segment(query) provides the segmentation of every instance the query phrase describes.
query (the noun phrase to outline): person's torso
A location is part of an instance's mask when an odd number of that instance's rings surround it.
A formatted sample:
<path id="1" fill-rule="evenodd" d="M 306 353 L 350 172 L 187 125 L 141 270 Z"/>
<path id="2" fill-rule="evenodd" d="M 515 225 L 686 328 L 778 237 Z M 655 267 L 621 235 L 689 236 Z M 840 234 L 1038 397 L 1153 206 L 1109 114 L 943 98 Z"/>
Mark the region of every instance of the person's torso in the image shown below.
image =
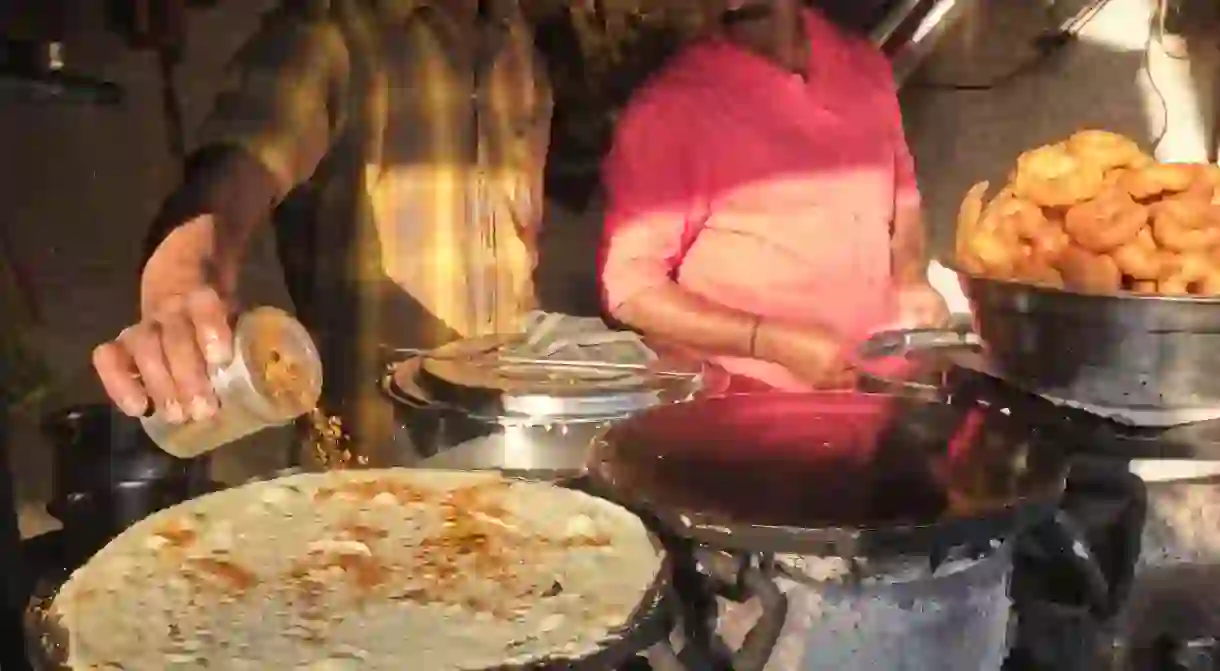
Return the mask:
<path id="1" fill-rule="evenodd" d="M 534 49 L 530 31 L 514 0 L 493 0 L 490 15 L 465 29 L 432 2 L 397 17 L 383 17 L 378 26 L 379 84 L 382 92 L 379 154 L 366 169 L 366 182 L 384 273 L 448 331 L 466 337 L 510 330 L 531 306 L 533 257 L 531 234 L 541 220 L 541 173 L 549 128 L 550 94 L 544 71 Z M 432 340 L 422 334 L 413 340 Z"/>
<path id="2" fill-rule="evenodd" d="M 854 50 L 862 49 L 816 24 L 812 64 L 808 77 L 787 73 L 726 43 L 711 43 L 692 54 L 688 67 L 703 69 L 702 86 L 692 90 L 692 109 L 699 109 L 697 146 L 701 186 L 707 190 L 705 218 L 683 256 L 676 280 L 685 288 L 729 306 L 796 323 L 827 324 L 854 340 L 892 319 L 890 236 L 894 211 L 896 142 L 903 141 L 891 126 L 891 92 L 882 85 L 884 75 L 868 69 L 883 60 L 857 58 Z M 731 370 L 786 388 L 802 388 L 786 370 L 763 362 L 731 359 L 720 362 Z"/>

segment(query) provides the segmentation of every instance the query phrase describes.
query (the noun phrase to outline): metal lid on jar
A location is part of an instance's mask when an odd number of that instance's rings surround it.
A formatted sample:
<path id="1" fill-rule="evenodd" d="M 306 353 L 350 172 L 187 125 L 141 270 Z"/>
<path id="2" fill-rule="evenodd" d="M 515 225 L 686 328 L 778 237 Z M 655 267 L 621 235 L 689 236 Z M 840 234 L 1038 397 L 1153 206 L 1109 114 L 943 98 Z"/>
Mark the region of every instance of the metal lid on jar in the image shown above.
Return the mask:
<path id="1" fill-rule="evenodd" d="M 509 417 L 560 420 L 601 419 L 624 416 L 655 405 L 686 400 L 705 387 L 704 367 L 700 364 L 650 357 L 608 356 L 607 347 L 582 348 L 578 357 L 569 352 L 531 353 L 523 335 L 486 337 L 457 341 L 432 351 L 419 366 L 418 383 L 434 401 L 457 408 L 473 416 L 494 419 Z"/>

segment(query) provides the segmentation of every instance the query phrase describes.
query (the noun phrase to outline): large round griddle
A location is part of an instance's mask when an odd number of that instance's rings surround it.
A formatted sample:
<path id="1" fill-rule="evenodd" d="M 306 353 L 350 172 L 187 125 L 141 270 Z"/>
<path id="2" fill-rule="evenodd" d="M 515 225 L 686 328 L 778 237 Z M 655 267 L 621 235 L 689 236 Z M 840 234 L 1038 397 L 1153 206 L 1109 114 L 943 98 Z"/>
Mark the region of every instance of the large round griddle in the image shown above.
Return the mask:
<path id="1" fill-rule="evenodd" d="M 660 403 L 685 400 L 701 389 L 705 383 L 703 365 L 664 359 L 650 362 L 644 370 L 607 369 L 591 361 L 589 366 L 528 364 L 499 360 L 498 353 L 513 350 L 525 336 L 497 335 L 453 342 L 432 351 L 418 366 L 417 382 L 422 391 L 435 402 L 460 409 L 470 416 L 491 419 L 518 417 L 557 419 L 588 417 L 617 417 Z M 412 375 L 404 370 L 402 377 Z"/>
<path id="2" fill-rule="evenodd" d="M 674 559 L 650 531 L 649 536 L 661 557 L 659 570 L 637 605 L 622 625 L 616 628 L 606 640 L 582 657 L 539 658 L 524 662 L 517 661 L 494 667 L 498 671 L 544 671 L 550 669 L 572 670 L 618 668 L 646 649 L 674 655 L 666 644 L 678 609 L 672 583 Z M 49 608 L 62 583 L 57 583 L 51 591 L 31 604 L 27 612 L 28 636 L 34 668 L 42 670 L 68 671 L 68 632 Z M 333 472 L 323 476 L 305 474 L 298 469 L 287 469 L 265 478 L 254 478 L 245 485 L 254 487 L 258 482 L 270 485 L 302 478 L 326 477 L 341 485 L 349 476 L 358 480 L 373 474 L 368 471 Z M 450 471 L 405 470 L 401 472 L 426 476 L 429 472 L 456 477 L 476 479 L 490 476 Z M 577 480 L 559 486 L 597 496 Z M 171 508 L 156 514 L 155 519 L 172 516 L 175 509 Z M 505 478 L 505 482 L 531 482 L 515 478 Z M 199 499 L 176 507 L 198 505 Z M 545 487 L 550 485 L 534 482 L 530 485 Z M 392 469 L 380 473 L 394 473 Z"/>
<path id="3" fill-rule="evenodd" d="M 1052 440 L 1003 412 L 980 405 L 851 392 L 828 392 L 805 394 L 752 394 L 720 397 L 647 410 L 613 426 L 594 447 L 589 474 L 620 495 L 651 511 L 675 532 L 709 545 L 738 550 L 861 557 L 891 554 L 933 554 L 964 545 L 984 545 L 1053 514 L 1066 481 L 1067 457 Z"/>

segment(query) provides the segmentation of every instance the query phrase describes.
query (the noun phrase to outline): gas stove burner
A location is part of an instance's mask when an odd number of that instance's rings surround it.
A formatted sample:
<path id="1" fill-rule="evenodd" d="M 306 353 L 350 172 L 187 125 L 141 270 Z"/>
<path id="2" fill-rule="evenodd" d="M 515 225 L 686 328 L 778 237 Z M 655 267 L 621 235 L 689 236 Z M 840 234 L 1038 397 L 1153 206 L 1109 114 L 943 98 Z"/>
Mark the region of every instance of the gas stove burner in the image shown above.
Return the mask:
<path id="1" fill-rule="evenodd" d="M 981 338 L 974 333 L 939 329 L 884 332 L 874 335 L 859 350 L 861 386 L 870 391 L 884 391 L 939 399 L 958 404 L 979 404 L 1002 409 L 1030 426 L 1056 435 L 1074 452 L 1130 459 L 1220 459 L 1220 418 L 1167 425 L 1137 425 L 1099 412 L 1095 407 L 1051 398 L 1022 387 L 999 374 L 988 363 Z"/>

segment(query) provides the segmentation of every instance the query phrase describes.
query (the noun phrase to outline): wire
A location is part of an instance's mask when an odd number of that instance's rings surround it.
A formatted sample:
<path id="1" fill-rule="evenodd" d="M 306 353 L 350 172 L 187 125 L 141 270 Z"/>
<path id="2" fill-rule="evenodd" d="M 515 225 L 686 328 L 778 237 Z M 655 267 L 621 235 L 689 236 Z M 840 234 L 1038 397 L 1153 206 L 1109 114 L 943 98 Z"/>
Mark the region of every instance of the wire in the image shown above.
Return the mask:
<path id="1" fill-rule="evenodd" d="M 989 82 L 970 84 L 927 82 L 912 82 L 912 86 L 953 91 L 986 91 L 1004 86 L 1022 75 L 1035 70 L 1049 58 L 1070 43 L 1112 0 L 1098 0 L 1060 31 L 1043 34 L 1034 40 L 1038 54 Z M 1158 0 L 1149 18 L 1149 30 L 1143 50 L 1141 70 L 1162 111 L 1161 127 L 1152 141 L 1153 152 L 1159 149 L 1170 129 L 1170 113 L 1168 101 L 1155 76 L 1152 65 L 1153 46 L 1158 46 L 1167 57 L 1176 60 L 1186 60 L 1188 56 L 1175 56 L 1164 46 L 1165 22 L 1169 9 L 1167 0 Z"/>
<path id="2" fill-rule="evenodd" d="M 1036 70 L 1073 41 L 1079 34 L 1113 0 L 1095 0 L 1092 5 L 1077 14 L 1069 24 L 1057 30 L 1044 33 L 1034 38 L 1033 45 L 1037 52 L 1034 56 L 1017 65 L 1008 71 L 988 81 L 977 83 L 961 83 L 926 81 L 913 81 L 910 86 L 920 88 L 953 91 L 987 91 L 1005 86 L 1023 75 Z"/>
<path id="3" fill-rule="evenodd" d="M 1162 110 L 1162 118 L 1161 127 L 1152 142 L 1152 148 L 1154 155 L 1170 130 L 1170 112 L 1167 98 L 1157 82 L 1152 69 L 1152 46 L 1161 44 L 1160 39 L 1161 32 L 1156 28 L 1159 24 L 1163 29 L 1163 15 L 1165 8 L 1165 2 L 1161 1 L 1153 11 L 1149 21 L 1149 33 L 1144 48 L 1142 70 L 1151 90 L 1156 97 Z"/>
<path id="4" fill-rule="evenodd" d="M 1188 55 L 1176 55 L 1171 52 L 1165 43 L 1166 31 L 1166 24 L 1170 11 L 1169 4 L 1169 0 L 1159 0 L 1155 11 L 1150 30 L 1150 34 L 1153 34 L 1156 43 L 1161 49 L 1164 55 L 1170 59 L 1182 61 L 1190 59 Z"/>

